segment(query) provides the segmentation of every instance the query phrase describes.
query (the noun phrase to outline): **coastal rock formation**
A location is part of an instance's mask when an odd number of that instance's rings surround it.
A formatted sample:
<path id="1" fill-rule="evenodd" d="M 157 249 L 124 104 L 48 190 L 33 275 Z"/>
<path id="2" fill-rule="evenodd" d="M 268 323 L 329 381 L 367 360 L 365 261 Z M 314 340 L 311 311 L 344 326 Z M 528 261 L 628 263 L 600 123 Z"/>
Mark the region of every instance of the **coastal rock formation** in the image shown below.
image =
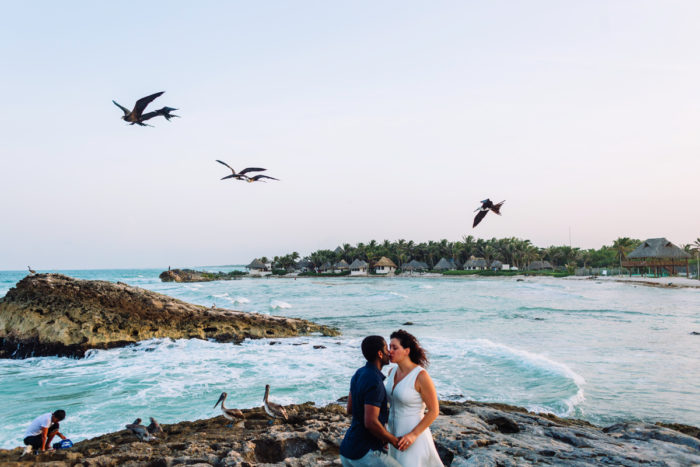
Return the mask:
<path id="1" fill-rule="evenodd" d="M 39 274 L 25 277 L 0 300 L 0 358 L 24 358 L 30 356 L 83 356 L 87 350 L 113 348 L 152 338 L 184 338 L 213 339 L 220 342 L 239 342 L 246 338 L 287 337 L 315 333 L 331 336 L 340 334 L 335 329 L 315 324 L 306 320 L 278 317 L 194 305 L 161 294 L 120 283 L 80 280 L 59 274 Z"/>
<path id="2" fill-rule="evenodd" d="M 440 415 L 431 429 L 441 458 L 446 466 L 529 466 L 542 465 L 575 466 L 600 465 L 649 466 L 695 465 L 700 462 L 700 440 L 669 428 L 637 422 L 621 423 L 602 429 L 583 421 L 532 414 L 523 409 L 499 404 L 442 402 Z M 287 422 L 276 421 L 270 426 L 262 408 L 243 410 L 245 419 L 230 428 L 227 420 L 222 417 L 163 426 L 164 434 L 155 441 L 141 442 L 132 433 L 124 430 L 80 442 L 69 450 L 20 457 L 22 449 L 0 450 L 0 464 L 9 466 L 42 465 L 58 467 L 79 465 L 86 466 L 174 466 L 179 465 L 224 466 L 278 465 L 282 466 L 341 465 L 338 456 L 340 442 L 350 423 L 343 407 L 333 404 L 318 409 L 311 403 L 286 407 L 291 416 Z"/>
<path id="3" fill-rule="evenodd" d="M 243 276 L 247 275 L 247 273 L 242 271 L 233 271 L 228 273 L 222 272 L 213 273 L 204 271 L 199 271 L 188 269 L 170 269 L 167 271 L 163 271 L 159 276 L 162 282 L 204 282 L 220 280 L 228 280 L 239 279 Z"/>

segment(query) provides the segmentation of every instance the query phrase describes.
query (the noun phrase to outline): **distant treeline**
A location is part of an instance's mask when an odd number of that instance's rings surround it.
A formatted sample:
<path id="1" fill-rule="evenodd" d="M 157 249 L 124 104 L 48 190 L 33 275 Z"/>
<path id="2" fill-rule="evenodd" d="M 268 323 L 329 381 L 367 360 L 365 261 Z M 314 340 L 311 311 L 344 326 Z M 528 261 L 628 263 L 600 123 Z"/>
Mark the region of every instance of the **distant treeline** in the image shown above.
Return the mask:
<path id="1" fill-rule="evenodd" d="M 385 240 L 381 243 L 374 240 L 356 245 L 344 244 L 333 250 L 318 250 L 303 258 L 296 252 L 281 256 L 276 256 L 272 259 L 273 267 L 282 269 L 290 267 L 301 259 L 310 261 L 314 267 L 319 267 L 327 262 L 334 264 L 342 259 L 350 263 L 356 259 L 361 259 L 371 264 L 386 255 L 400 267 L 412 260 L 426 262 L 431 269 L 443 257 L 461 265 L 471 257 L 483 258 L 490 262 L 496 260 L 523 270 L 534 261 L 548 261 L 555 267 L 568 267 L 601 268 L 619 266 L 624 256 L 641 244 L 641 240 L 624 237 L 618 238 L 610 245 L 605 245 L 598 249 L 582 249 L 577 247 L 563 246 L 537 247 L 529 240 L 512 237 L 508 238 L 476 239 L 471 236 L 466 236 L 460 241 L 441 240 L 417 243 L 401 239 L 394 241 Z M 693 251 L 694 245 L 685 245 L 686 251 Z M 271 261 L 265 257 L 260 259 L 265 263 Z"/>

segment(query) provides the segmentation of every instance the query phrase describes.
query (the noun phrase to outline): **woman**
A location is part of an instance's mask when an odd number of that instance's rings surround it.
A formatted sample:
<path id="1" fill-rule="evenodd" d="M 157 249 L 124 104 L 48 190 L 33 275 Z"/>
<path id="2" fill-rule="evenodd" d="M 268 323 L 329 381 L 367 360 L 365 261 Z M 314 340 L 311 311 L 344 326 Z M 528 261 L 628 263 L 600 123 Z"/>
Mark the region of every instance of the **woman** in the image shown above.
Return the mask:
<path id="1" fill-rule="evenodd" d="M 433 382 L 425 369 L 428 363 L 426 353 L 414 336 L 403 330 L 398 330 L 390 335 L 390 361 L 398 365 L 390 370 L 386 383 L 386 389 L 390 407 L 388 428 L 390 432 L 399 438 L 398 450 L 391 445 L 388 452 L 404 467 L 410 466 L 414 467 L 439 466 L 443 465 L 436 450 L 429 427 L 437 417 L 439 410 L 437 395 Z"/>

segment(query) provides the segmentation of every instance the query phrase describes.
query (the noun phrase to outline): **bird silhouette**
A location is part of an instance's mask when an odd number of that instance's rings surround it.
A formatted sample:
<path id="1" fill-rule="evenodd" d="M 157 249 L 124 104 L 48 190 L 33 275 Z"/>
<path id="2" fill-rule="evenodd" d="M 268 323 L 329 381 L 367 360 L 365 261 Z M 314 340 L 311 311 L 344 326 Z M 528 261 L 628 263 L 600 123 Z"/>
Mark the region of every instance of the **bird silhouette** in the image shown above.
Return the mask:
<path id="1" fill-rule="evenodd" d="M 245 173 L 263 171 L 268 170 L 264 168 L 250 167 L 244 169 L 237 173 L 231 166 L 224 162 L 220 160 L 215 160 L 225 166 L 231 170 L 232 174 L 221 178 L 221 180 L 232 178 L 239 180 L 247 180 L 250 178 Z"/>
<path id="2" fill-rule="evenodd" d="M 127 424 L 126 428 L 136 435 L 141 441 L 150 441 L 156 438 L 149 432 L 146 426 L 141 425 L 141 419 L 137 417 L 132 424 Z"/>
<path id="3" fill-rule="evenodd" d="M 157 433 L 162 433 L 164 432 L 162 428 L 158 422 L 152 417 L 149 417 L 151 422 L 147 427 L 147 430 L 150 434 L 154 435 Z"/>
<path id="4" fill-rule="evenodd" d="M 268 179 L 275 180 L 279 181 L 279 179 L 265 175 L 260 174 L 252 177 L 247 177 L 247 182 L 251 183 L 254 182 L 263 182 L 265 181 L 261 179 Z"/>
<path id="5" fill-rule="evenodd" d="M 245 417 L 242 412 L 238 409 L 225 407 L 225 401 L 227 397 L 227 392 L 222 392 L 219 399 L 215 404 L 214 409 L 221 402 L 221 410 L 225 418 L 233 422 L 237 419 L 241 419 Z M 228 425 L 229 427 L 233 425 L 233 423 Z"/>
<path id="6" fill-rule="evenodd" d="M 37 271 L 33 270 L 29 265 L 28 268 L 30 275 L 33 275 L 37 273 L 35 272 Z"/>
<path id="7" fill-rule="evenodd" d="M 179 109 L 168 107 L 167 106 L 157 110 L 146 113 L 143 113 L 149 103 L 150 103 L 158 97 L 162 95 L 166 91 L 162 91 L 142 98 L 136 101 L 136 102 L 132 111 L 122 106 L 113 100 L 112 102 L 124 112 L 123 120 L 130 123 L 132 125 L 136 124 L 142 126 L 152 126 L 143 122 L 157 116 L 163 116 L 166 120 L 170 121 L 171 118 L 180 116 L 170 113 Z"/>
<path id="8" fill-rule="evenodd" d="M 288 417 L 286 409 L 282 406 L 268 400 L 270 390 L 270 386 L 268 383 L 265 388 L 265 392 L 263 402 L 263 406 L 266 413 L 274 419 L 277 418 L 281 418 L 287 420 Z"/>
<path id="9" fill-rule="evenodd" d="M 477 226 L 483 219 L 489 211 L 491 211 L 500 216 L 500 209 L 503 204 L 505 200 L 497 204 L 493 204 L 491 200 L 487 198 L 487 199 L 481 201 L 482 205 L 474 211 L 479 211 L 475 217 L 473 224 L 473 228 Z"/>

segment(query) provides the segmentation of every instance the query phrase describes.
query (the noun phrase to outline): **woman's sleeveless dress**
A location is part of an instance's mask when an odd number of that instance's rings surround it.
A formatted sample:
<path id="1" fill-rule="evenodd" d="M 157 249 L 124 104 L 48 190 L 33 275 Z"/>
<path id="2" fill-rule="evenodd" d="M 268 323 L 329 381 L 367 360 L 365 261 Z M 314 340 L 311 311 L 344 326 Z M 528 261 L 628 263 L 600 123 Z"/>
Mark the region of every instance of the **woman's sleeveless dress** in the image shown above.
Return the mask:
<path id="1" fill-rule="evenodd" d="M 398 438 L 408 433 L 417 425 L 424 416 L 425 406 L 420 395 L 415 388 L 415 381 L 420 372 L 424 370 L 421 366 L 417 366 L 394 387 L 394 378 L 398 367 L 391 369 L 387 378 L 386 387 L 387 396 L 390 404 L 388 431 Z M 411 446 L 404 451 L 400 451 L 389 445 L 389 455 L 396 459 L 404 467 L 424 467 L 443 466 L 435 446 L 429 426 L 419 435 Z"/>

